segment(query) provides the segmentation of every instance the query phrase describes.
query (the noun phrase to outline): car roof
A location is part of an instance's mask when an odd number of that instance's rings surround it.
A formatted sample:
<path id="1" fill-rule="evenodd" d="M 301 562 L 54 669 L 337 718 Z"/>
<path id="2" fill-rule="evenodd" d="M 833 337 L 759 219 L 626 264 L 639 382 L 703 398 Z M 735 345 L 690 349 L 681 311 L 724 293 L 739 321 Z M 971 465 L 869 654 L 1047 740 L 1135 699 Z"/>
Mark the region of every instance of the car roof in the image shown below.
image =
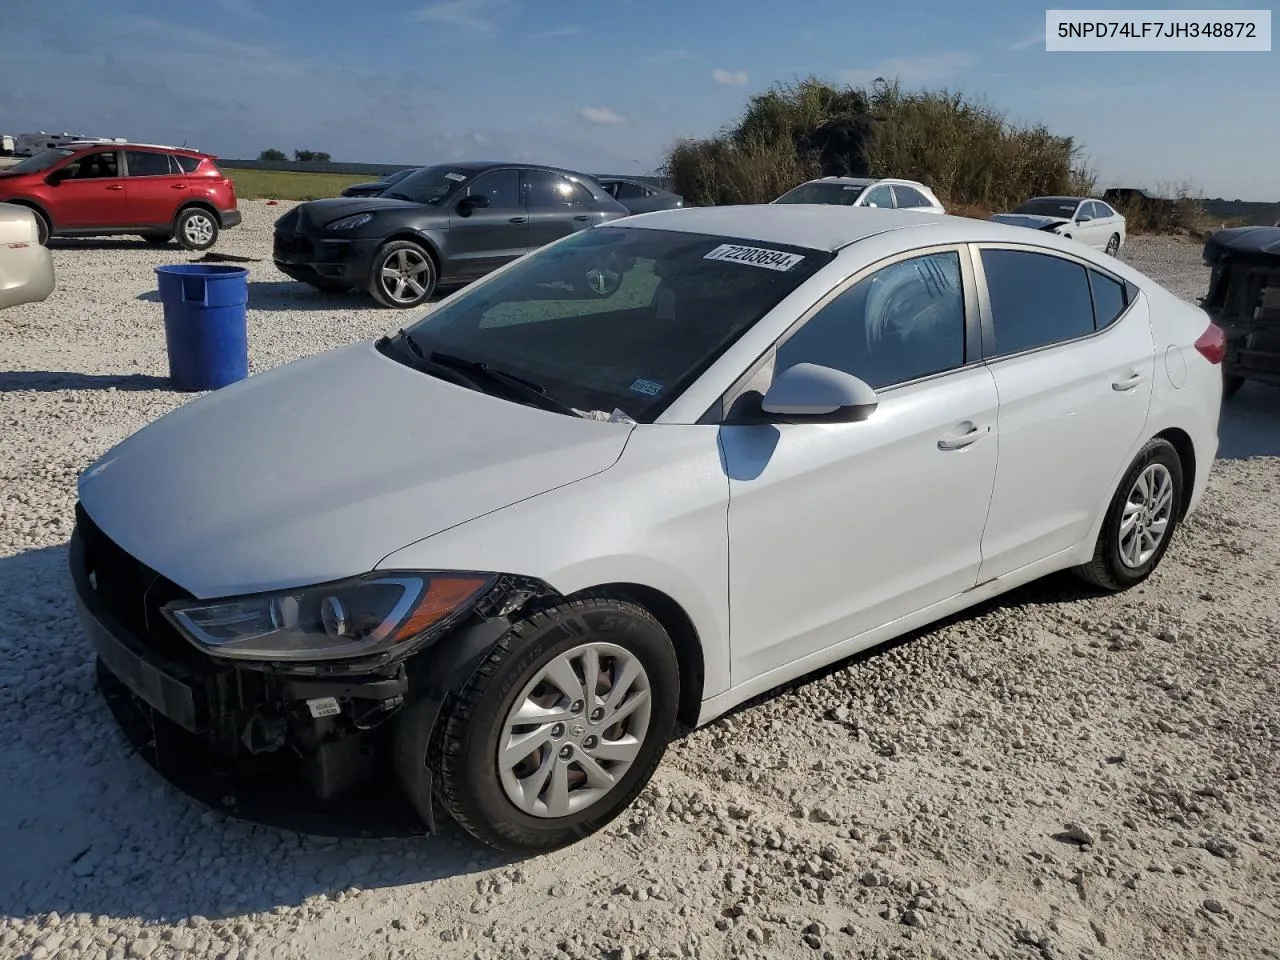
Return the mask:
<path id="1" fill-rule="evenodd" d="M 878 182 L 876 178 L 836 176 L 828 176 L 808 181 L 806 183 L 829 183 L 845 185 L 851 185 L 866 186 Z"/>
<path id="2" fill-rule="evenodd" d="M 779 244 L 825 251 L 835 251 L 869 237 L 895 230 L 927 231 L 933 235 L 921 242 L 953 243 L 960 242 L 1029 242 L 1026 228 L 984 220 L 925 212 L 918 209 L 870 208 L 823 205 L 759 204 L 684 208 L 637 215 L 602 224 L 598 228 L 629 227 L 728 237 L 748 241 Z"/>
<path id="3" fill-rule="evenodd" d="M 69 149 L 79 152 L 84 150 L 109 148 L 120 149 L 129 149 L 140 148 L 186 154 L 194 156 L 208 156 L 196 148 L 134 142 L 130 141 L 74 141 L 61 145 L 61 149 Z"/>
<path id="4" fill-rule="evenodd" d="M 1068 196 L 1039 196 L 1030 198 L 1026 202 L 1041 200 L 1078 203 L 1095 199 L 1090 197 Z"/>

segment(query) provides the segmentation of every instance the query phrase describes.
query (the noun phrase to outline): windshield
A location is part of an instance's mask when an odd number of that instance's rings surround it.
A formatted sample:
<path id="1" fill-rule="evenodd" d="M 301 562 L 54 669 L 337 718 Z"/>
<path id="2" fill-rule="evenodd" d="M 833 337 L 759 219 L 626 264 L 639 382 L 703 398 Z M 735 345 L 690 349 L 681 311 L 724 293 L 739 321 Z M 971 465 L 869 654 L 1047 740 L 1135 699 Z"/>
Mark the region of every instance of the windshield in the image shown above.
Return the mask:
<path id="1" fill-rule="evenodd" d="M 1028 201 L 1017 207 L 1013 212 L 1017 214 L 1052 217 L 1071 218 L 1079 204 L 1078 200 L 1070 198 L 1037 198 Z"/>
<path id="2" fill-rule="evenodd" d="M 853 205 L 866 189 L 867 185 L 816 182 L 803 184 L 777 198 L 773 203 Z"/>
<path id="3" fill-rule="evenodd" d="M 550 399 L 589 416 L 606 416 L 618 410 L 640 423 L 651 422 L 755 322 L 835 256 L 831 253 L 793 246 L 679 232 L 625 227 L 598 227 L 528 255 L 506 272 L 478 286 L 461 290 L 407 329 L 407 335 L 426 357 L 434 353 L 486 364 L 541 388 Z"/>
<path id="4" fill-rule="evenodd" d="M 416 168 L 411 168 L 404 170 L 398 171 L 387 175 L 382 178 L 381 182 L 387 185 L 397 183 L 414 173 Z"/>
<path id="5" fill-rule="evenodd" d="M 414 171 L 394 184 L 394 188 L 385 192 L 382 196 L 394 199 L 399 199 L 434 205 L 439 203 L 463 183 L 474 175 L 473 171 L 460 170 L 447 165 L 425 167 Z"/>
<path id="6" fill-rule="evenodd" d="M 40 172 L 48 169 L 68 157 L 74 155 L 75 151 L 66 149 L 58 149 L 54 148 L 43 151 L 12 166 L 1 172 L 6 172 L 14 174 L 20 174 Z"/>

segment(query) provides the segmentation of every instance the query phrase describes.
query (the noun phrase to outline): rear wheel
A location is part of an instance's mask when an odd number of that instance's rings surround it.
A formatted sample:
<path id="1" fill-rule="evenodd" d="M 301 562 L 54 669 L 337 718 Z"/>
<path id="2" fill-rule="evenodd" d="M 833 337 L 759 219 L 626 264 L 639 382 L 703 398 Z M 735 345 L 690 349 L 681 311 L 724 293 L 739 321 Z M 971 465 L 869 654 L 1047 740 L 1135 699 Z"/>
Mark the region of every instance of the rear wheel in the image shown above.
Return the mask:
<path id="1" fill-rule="evenodd" d="M 1120 247 L 1120 238 L 1118 234 L 1113 234 L 1107 244 L 1105 251 L 1108 255 L 1116 256 Z"/>
<path id="2" fill-rule="evenodd" d="M 429 749 L 443 802 L 454 820 L 477 839 L 501 849 L 525 852 L 545 851 L 567 845 L 600 829 L 622 812 L 644 788 L 662 758 L 674 729 L 679 691 L 679 671 L 672 640 L 651 613 L 634 603 L 601 597 L 567 602 L 517 623 L 468 682 L 446 704 Z"/>
<path id="3" fill-rule="evenodd" d="M 1093 560 L 1074 571 L 1085 580 L 1106 590 L 1119 591 L 1135 586 L 1149 577 L 1161 560 L 1180 519 L 1184 479 L 1181 461 L 1175 448 L 1166 440 L 1155 438 L 1144 446 L 1123 478 L 1109 507 L 1097 540 Z"/>
<path id="4" fill-rule="evenodd" d="M 402 309 L 417 307 L 430 298 L 435 289 L 437 280 L 435 265 L 428 251 L 418 244 L 408 240 L 399 240 L 384 244 L 375 255 L 371 266 L 368 288 L 373 297 L 382 305 Z"/>
<path id="5" fill-rule="evenodd" d="M 212 213 L 205 209 L 197 207 L 189 207 L 180 212 L 175 223 L 175 234 L 180 244 L 188 250 L 199 251 L 208 249 L 215 244 L 219 231 L 217 219 Z"/>

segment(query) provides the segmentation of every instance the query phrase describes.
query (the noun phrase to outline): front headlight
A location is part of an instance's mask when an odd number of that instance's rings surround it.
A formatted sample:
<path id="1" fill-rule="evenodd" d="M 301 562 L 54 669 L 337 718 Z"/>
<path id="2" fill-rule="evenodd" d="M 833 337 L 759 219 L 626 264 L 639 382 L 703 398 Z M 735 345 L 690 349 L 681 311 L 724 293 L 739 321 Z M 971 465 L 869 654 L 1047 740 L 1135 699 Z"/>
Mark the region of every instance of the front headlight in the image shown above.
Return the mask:
<path id="1" fill-rule="evenodd" d="M 369 575 L 335 583 L 217 601 L 175 601 L 162 608 L 167 619 L 195 644 L 215 657 L 273 661 L 305 661 L 350 658 L 384 651 L 443 627 L 465 611 L 497 579 L 493 575 L 468 573 L 395 573 Z"/>
<path id="2" fill-rule="evenodd" d="M 367 212 L 341 218 L 325 225 L 325 229 L 330 230 L 348 230 L 357 228 L 366 224 L 373 219 L 373 214 Z"/>

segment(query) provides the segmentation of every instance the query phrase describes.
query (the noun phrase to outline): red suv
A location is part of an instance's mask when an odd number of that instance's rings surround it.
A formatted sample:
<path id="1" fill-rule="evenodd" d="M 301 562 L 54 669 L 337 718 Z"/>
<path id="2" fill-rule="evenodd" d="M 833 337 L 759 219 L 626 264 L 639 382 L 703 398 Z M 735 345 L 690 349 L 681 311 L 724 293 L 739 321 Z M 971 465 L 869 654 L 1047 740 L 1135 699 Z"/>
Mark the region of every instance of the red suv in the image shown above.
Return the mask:
<path id="1" fill-rule="evenodd" d="M 233 182 L 221 172 L 210 155 L 187 149 L 138 144 L 84 142 L 48 149 L 0 172 L 0 201 L 26 206 L 36 211 L 41 244 L 51 237 L 135 234 L 152 243 L 163 244 L 174 238 L 188 250 L 206 250 L 214 245 L 220 230 L 241 223 Z"/>

